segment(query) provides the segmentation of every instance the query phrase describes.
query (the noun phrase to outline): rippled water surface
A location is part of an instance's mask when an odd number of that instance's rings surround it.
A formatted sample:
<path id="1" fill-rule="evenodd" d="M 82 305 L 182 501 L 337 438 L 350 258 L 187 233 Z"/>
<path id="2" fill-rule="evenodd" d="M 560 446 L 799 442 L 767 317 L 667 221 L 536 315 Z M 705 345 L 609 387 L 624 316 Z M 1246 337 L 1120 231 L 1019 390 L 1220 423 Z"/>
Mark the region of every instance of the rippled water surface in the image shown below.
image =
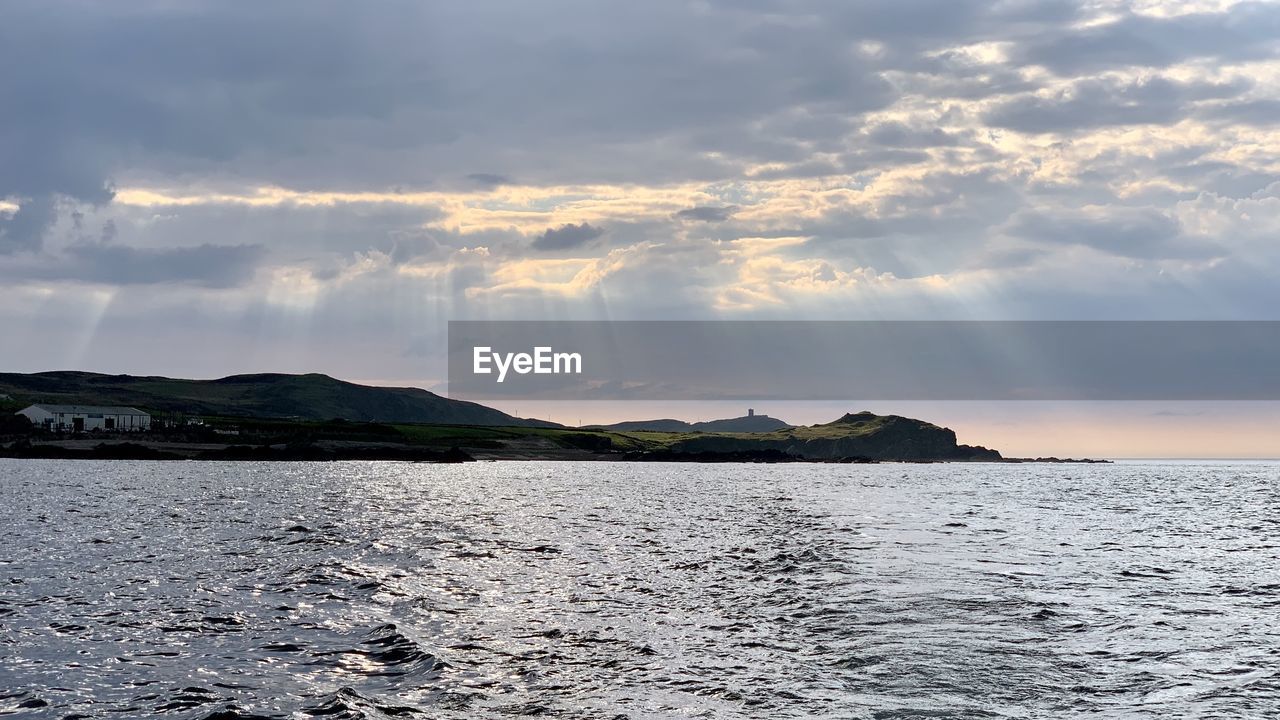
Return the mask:
<path id="1" fill-rule="evenodd" d="M 985 465 L 698 465 L 597 463 L 483 463 L 449 466 L 390 463 L 174 463 L 0 460 L 0 713 L 33 718 L 203 718 L 733 717 L 934 718 L 956 717 L 1279 717 L 1280 701 L 1280 464 Z"/>

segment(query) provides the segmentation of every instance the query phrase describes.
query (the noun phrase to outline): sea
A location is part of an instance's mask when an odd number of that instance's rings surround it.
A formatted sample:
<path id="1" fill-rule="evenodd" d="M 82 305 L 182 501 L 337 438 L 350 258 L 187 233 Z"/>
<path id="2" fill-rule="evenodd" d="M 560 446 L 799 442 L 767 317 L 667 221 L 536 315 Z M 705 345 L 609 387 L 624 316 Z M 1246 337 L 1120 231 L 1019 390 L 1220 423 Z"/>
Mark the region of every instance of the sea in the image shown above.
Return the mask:
<path id="1" fill-rule="evenodd" d="M 447 465 L 382 462 L 284 463 L 0 460 L 0 715 L 24 718 L 515 718 L 1280 718 L 1280 464 L 1273 462 L 1120 462 L 1113 464 L 684 464 L 601 462 L 487 462 Z"/>

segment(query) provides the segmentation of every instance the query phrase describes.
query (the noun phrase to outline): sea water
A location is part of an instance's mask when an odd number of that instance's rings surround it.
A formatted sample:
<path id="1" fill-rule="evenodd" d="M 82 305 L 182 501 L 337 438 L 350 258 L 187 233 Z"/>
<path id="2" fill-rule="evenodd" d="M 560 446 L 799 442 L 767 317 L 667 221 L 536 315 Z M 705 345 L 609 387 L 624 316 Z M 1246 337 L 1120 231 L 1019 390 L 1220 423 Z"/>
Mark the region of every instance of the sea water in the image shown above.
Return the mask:
<path id="1" fill-rule="evenodd" d="M 552 716 L 574 718 L 865 718 L 1280 717 L 1280 464 L 1269 463 L 810 465 L 511 462 L 434 465 L 387 462 L 309 463 L 0 461 L 0 714 L 34 718 L 328 718 Z"/>

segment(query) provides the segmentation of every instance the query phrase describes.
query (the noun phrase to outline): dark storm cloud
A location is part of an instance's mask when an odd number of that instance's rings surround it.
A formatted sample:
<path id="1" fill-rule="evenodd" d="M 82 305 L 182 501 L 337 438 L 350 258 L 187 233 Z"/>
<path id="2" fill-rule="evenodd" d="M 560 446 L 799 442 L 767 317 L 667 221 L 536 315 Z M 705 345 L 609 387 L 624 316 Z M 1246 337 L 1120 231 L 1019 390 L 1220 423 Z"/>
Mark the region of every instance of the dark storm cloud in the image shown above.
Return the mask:
<path id="1" fill-rule="evenodd" d="M 603 235 L 603 229 L 584 222 L 580 224 L 568 224 L 552 229 L 548 229 L 538 236 L 532 243 L 533 248 L 546 251 L 570 249 L 580 247 L 597 239 Z"/>
<path id="2" fill-rule="evenodd" d="M 698 206 L 678 211 L 675 215 L 675 219 L 705 222 L 723 222 L 729 219 L 737 209 L 735 206 Z"/>
<path id="3" fill-rule="evenodd" d="M 1196 58 L 1210 58 L 1222 61 L 1237 61 L 1275 57 L 1280 47 L 1280 8 L 1273 3 L 1239 3 L 1222 13 L 1191 14 L 1165 18 L 1143 15 L 1127 14 L 1117 20 L 1084 28 L 1066 27 L 1031 40 L 1017 47 L 1012 58 L 1015 62 L 1042 65 L 1061 75 L 1089 73 L 1130 66 L 1165 67 Z"/>
<path id="4" fill-rule="evenodd" d="M 1236 96 L 1248 90 L 1251 84 L 1243 80 L 1222 83 L 1193 81 L 1181 82 L 1159 77 L 1126 82 L 1104 79 L 1089 79 L 1074 83 L 1069 90 L 1050 98 L 1026 95 L 1001 103 L 988 112 L 983 119 L 986 124 L 1028 133 L 1066 132 L 1113 126 L 1174 123 L 1192 113 L 1195 102 Z"/>

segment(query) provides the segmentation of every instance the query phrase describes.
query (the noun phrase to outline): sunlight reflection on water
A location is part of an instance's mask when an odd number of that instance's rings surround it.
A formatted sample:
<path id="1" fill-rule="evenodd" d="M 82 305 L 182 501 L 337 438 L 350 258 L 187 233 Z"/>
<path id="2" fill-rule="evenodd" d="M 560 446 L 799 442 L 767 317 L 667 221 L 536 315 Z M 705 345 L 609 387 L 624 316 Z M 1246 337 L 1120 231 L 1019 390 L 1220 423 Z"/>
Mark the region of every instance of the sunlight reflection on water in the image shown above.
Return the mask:
<path id="1" fill-rule="evenodd" d="M 1280 464 L 992 465 L 703 465 L 596 463 L 478 463 L 459 466 L 388 463 L 173 463 L 0 460 L 0 562 L 6 581 L 0 588 L 0 712 L 34 718 L 171 716 L 184 718 L 429 716 L 462 718 L 549 714 L 571 717 L 1135 717 L 1268 717 L 1280 707 L 1280 558 Z"/>

